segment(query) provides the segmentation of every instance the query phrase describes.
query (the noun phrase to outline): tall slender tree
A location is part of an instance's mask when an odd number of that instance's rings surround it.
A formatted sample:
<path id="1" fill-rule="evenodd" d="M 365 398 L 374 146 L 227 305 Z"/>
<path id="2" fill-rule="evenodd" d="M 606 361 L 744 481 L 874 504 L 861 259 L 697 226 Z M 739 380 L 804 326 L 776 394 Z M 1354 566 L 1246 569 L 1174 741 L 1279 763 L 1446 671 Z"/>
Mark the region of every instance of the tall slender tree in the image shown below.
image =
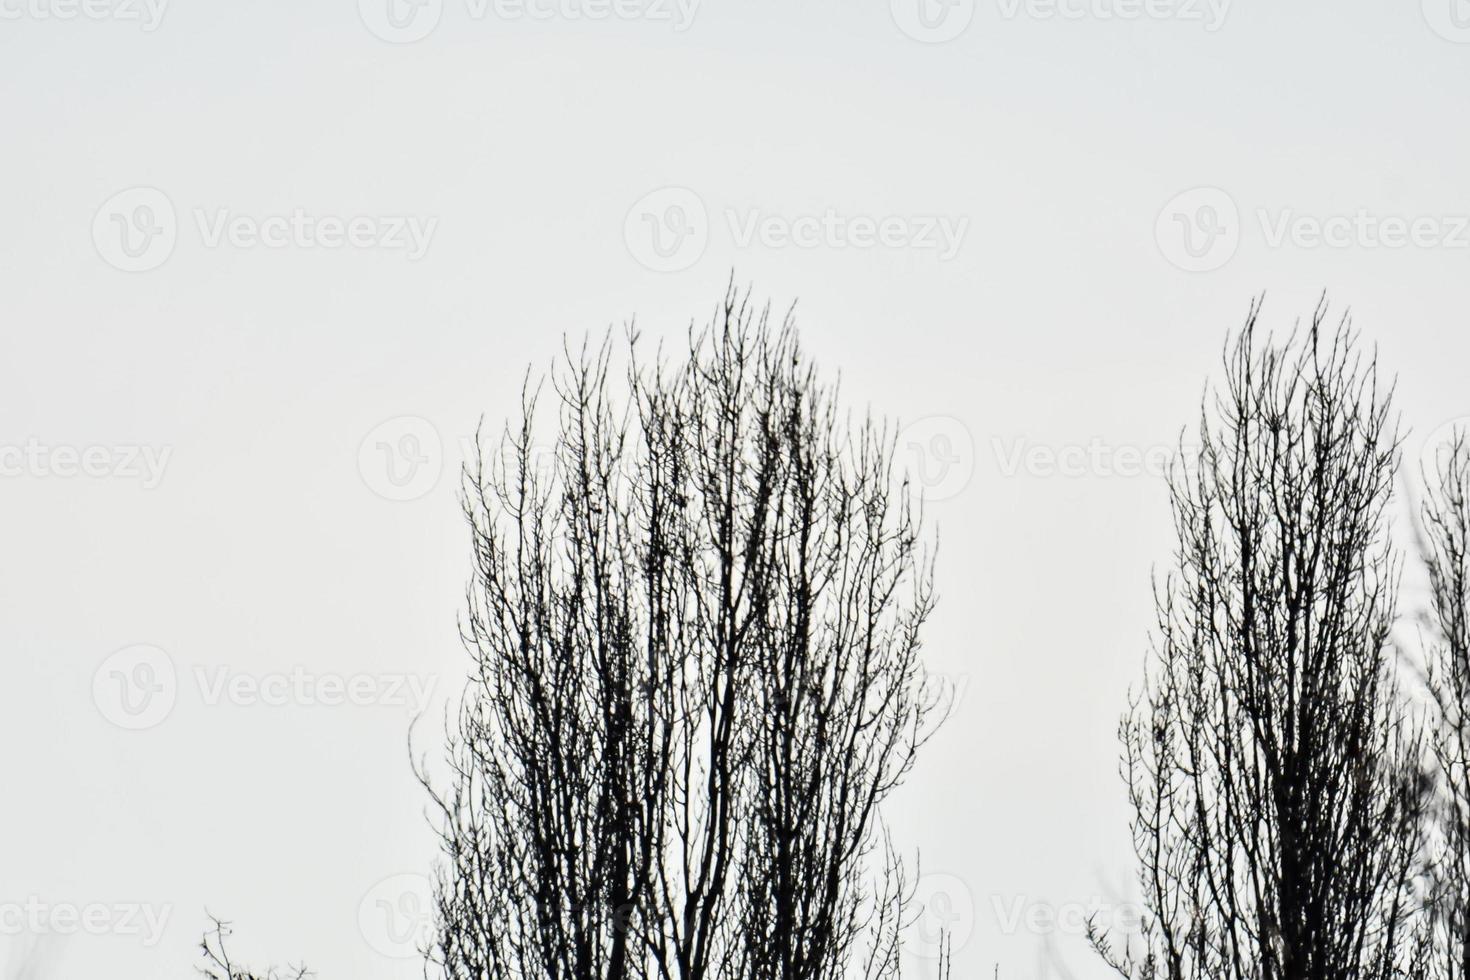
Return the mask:
<path id="1" fill-rule="evenodd" d="M 1175 468 L 1170 487 L 1178 546 L 1170 574 L 1157 590 L 1157 637 L 1143 689 L 1120 728 L 1146 919 L 1141 945 L 1125 945 L 1094 931 L 1094 947 L 1123 975 L 1174 980 L 1363 980 L 1401 976 L 1417 962 L 1415 874 L 1421 852 L 1425 791 L 1420 734 L 1400 696 L 1390 638 L 1398 585 L 1399 558 L 1389 538 L 1388 513 L 1399 450 L 1390 386 L 1380 381 L 1374 357 L 1363 351 L 1346 318 L 1332 330 L 1324 304 L 1281 346 L 1257 337 L 1258 302 L 1252 304 L 1243 330 L 1226 347 L 1224 380 L 1202 409 L 1198 466 Z"/>
<path id="2" fill-rule="evenodd" d="M 1420 509 L 1419 548 L 1429 580 L 1430 609 L 1426 621 L 1428 685 L 1434 710 L 1434 752 L 1437 774 L 1432 902 L 1432 975 L 1440 980 L 1462 980 L 1470 976 L 1470 441 L 1461 429 L 1444 445 L 1434 447 L 1434 461 L 1424 472 L 1428 490 Z"/>
<path id="3" fill-rule="evenodd" d="M 447 777 L 419 771 L 437 806 L 445 859 L 437 883 L 438 930 L 432 954 L 453 980 L 621 980 L 625 978 L 803 980 L 894 976 L 911 889 L 880 821 L 880 805 L 908 772 L 946 700 L 921 667 L 919 632 L 932 607 L 932 566 L 910 496 L 893 463 L 894 435 L 876 422 L 850 424 L 798 345 L 794 326 L 730 291 L 707 329 L 691 333 L 686 356 L 645 360 L 631 335 L 625 376 L 613 371 L 613 344 L 568 353 L 550 378 L 555 417 L 548 427 L 539 386 L 526 386 L 520 419 L 465 474 L 465 510 L 476 558 L 463 629 L 474 669 L 450 736 Z"/>

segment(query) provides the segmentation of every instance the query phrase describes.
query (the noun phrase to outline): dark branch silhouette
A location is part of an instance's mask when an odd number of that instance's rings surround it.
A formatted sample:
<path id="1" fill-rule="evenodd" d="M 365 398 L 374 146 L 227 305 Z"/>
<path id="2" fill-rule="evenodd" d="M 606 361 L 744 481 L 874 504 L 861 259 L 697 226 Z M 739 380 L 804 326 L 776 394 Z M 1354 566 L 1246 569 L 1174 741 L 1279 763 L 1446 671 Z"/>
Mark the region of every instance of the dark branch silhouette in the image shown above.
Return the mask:
<path id="1" fill-rule="evenodd" d="M 1447 446 L 1435 447 L 1435 463 L 1423 473 L 1428 491 L 1420 508 L 1419 549 L 1429 578 L 1431 607 L 1428 618 L 1427 673 L 1435 720 L 1434 755 L 1438 779 L 1434 827 L 1436 831 L 1432 897 L 1432 975 L 1439 980 L 1463 980 L 1470 975 L 1470 769 L 1470 715 L 1466 715 L 1470 699 L 1470 443 L 1464 430 L 1454 432 Z"/>
<path id="2" fill-rule="evenodd" d="M 1174 980 L 1366 980 L 1402 976 L 1420 968 L 1416 891 L 1427 790 L 1421 734 L 1402 703 L 1390 635 L 1397 595 L 1399 559 L 1389 539 L 1387 514 L 1399 452 L 1390 387 L 1380 382 L 1373 356 L 1362 352 L 1346 319 L 1334 330 L 1325 326 L 1326 306 L 1318 306 L 1309 328 L 1278 347 L 1257 339 L 1255 303 L 1242 332 L 1227 348 L 1224 383 L 1202 412 L 1198 468 L 1176 468 L 1170 483 L 1178 548 L 1167 581 L 1157 590 L 1158 634 L 1144 687 L 1120 729 L 1146 916 L 1141 948 L 1122 947 L 1094 930 L 1093 945 L 1123 975 Z"/>
<path id="3" fill-rule="evenodd" d="M 290 967 L 280 972 L 273 966 L 262 972 L 251 971 L 234 962 L 227 949 L 227 941 L 233 932 L 229 923 L 211 916 L 212 928 L 205 933 L 200 945 L 203 965 L 197 968 L 199 973 L 208 980 L 306 980 L 314 975 L 303 966 Z"/>
<path id="4" fill-rule="evenodd" d="M 420 763 L 420 777 L 435 801 L 445 858 L 437 882 L 438 930 L 431 956 L 453 980 L 587 980 L 735 978 L 801 980 L 895 977 L 913 888 L 880 820 L 880 805 L 905 776 L 948 701 L 921 668 L 919 633 L 932 605 L 931 559 L 920 537 L 920 516 L 893 464 L 894 434 L 869 420 L 852 426 L 801 350 L 789 316 L 778 324 L 731 291 L 708 329 L 691 333 L 686 357 L 645 361 L 630 334 L 626 375 L 615 372 L 612 342 L 568 353 L 550 378 L 551 426 L 544 411 L 547 389 L 527 384 L 519 420 L 464 473 L 464 503 L 476 560 L 462 631 L 474 665 L 461 708 L 452 721 L 446 775 L 436 781 Z"/>

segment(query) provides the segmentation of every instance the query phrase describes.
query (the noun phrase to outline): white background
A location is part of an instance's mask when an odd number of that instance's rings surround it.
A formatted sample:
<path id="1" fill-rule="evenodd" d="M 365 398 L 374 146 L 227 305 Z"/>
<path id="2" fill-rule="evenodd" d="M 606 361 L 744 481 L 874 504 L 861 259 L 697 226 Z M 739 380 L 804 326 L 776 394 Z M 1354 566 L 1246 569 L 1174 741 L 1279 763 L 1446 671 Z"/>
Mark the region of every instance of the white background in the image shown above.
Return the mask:
<path id="1" fill-rule="evenodd" d="M 418 977 L 419 964 L 383 955 L 382 907 L 435 856 L 405 747 L 410 708 L 386 694 L 374 704 L 208 702 L 202 676 L 432 679 L 438 699 L 458 691 L 465 663 L 454 622 L 469 565 L 454 488 L 462 438 L 515 409 L 521 375 L 573 338 L 636 318 L 652 340 L 706 319 L 732 273 L 782 309 L 795 299 L 805 344 L 856 406 L 918 424 L 904 450 L 933 477 L 941 595 L 926 654 L 965 691 L 957 712 L 888 811 L 899 841 L 921 851 L 932 915 L 956 929 L 959 977 L 1101 977 L 1071 919 L 1056 931 L 1011 922 L 1017 909 L 1067 910 L 1134 898 L 1114 727 L 1148 648 L 1151 574 L 1172 547 L 1164 486 L 1119 449 L 1159 456 L 1193 419 L 1227 333 L 1265 290 L 1265 322 L 1285 330 L 1326 292 L 1353 316 L 1398 381 L 1412 460 L 1425 433 L 1470 412 L 1466 192 L 1470 9 L 1408 3 L 1235 0 L 1219 20 L 1204 2 L 930 0 L 924 19 L 909 4 L 703 0 L 681 26 L 679 7 L 625 0 L 619 16 L 545 2 L 531 14 L 451 0 L 387 18 L 389 0 L 233 3 L 173 0 L 156 20 L 129 0 L 0 0 L 0 448 L 0 710 L 0 907 L 144 904 L 169 916 L 160 943 L 125 934 L 51 936 L 50 976 L 188 977 L 207 908 L 238 923 L 237 951 L 250 963 L 303 958 L 326 980 Z M 411 217 L 434 230 L 422 255 L 287 236 L 277 248 L 206 234 L 221 215 L 255 225 L 298 210 L 314 219 Z M 151 728 L 124 730 L 106 691 L 139 643 L 166 654 L 177 688 Z M 21 455 L 28 448 L 106 451 L 112 469 L 92 476 Z M 966 228 L 953 254 L 927 246 L 921 227 L 935 217 Z M 170 453 L 157 481 L 123 465 L 130 446 Z M 778 237 L 829 213 L 838 231 L 797 246 Z M 1393 247 L 1373 228 L 1416 219 L 1421 241 Z M 1333 245 L 1312 242 L 1311 227 L 1347 217 L 1358 223 Z M 862 223 L 888 218 L 897 242 L 863 244 Z M 1037 448 L 1083 462 L 1069 475 L 1046 467 Z"/>

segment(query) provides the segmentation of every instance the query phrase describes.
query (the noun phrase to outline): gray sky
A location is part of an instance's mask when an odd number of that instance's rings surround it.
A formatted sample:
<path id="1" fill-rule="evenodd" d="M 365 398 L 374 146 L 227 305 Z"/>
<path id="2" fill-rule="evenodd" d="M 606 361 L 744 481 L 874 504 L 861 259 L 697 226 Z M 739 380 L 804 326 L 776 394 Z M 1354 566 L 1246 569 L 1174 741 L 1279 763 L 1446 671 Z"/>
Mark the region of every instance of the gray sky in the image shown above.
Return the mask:
<path id="1" fill-rule="evenodd" d="M 1125 920 L 1132 876 L 1113 728 L 1142 664 L 1151 622 L 1149 571 L 1170 554 L 1169 517 L 1157 465 L 1194 413 L 1225 336 L 1265 289 L 1265 323 L 1286 328 L 1327 289 L 1398 373 L 1412 459 L 1424 434 L 1470 411 L 1465 384 L 1470 132 L 1459 120 L 1470 71 L 1470 12 L 1461 0 L 1398 4 L 1173 0 L 923 0 L 855 4 L 647 0 L 454 0 L 223 4 L 129 0 L 0 0 L 0 554 L 0 736 L 7 747 L 0 829 L 0 963 L 27 921 L 50 933 L 66 975 L 188 976 L 206 907 L 238 922 L 237 950 L 250 961 L 305 958 L 326 980 L 417 977 L 418 963 L 397 958 L 433 848 L 404 743 L 413 706 L 457 692 L 464 665 L 454 626 L 468 560 L 451 478 L 476 419 L 511 412 L 526 363 L 547 363 L 561 339 L 636 316 L 649 335 L 674 337 L 710 311 L 731 272 L 782 307 L 796 298 L 804 343 L 856 405 L 912 423 L 905 450 L 929 482 L 940 537 L 940 604 L 925 642 L 931 665 L 961 684 L 960 706 L 888 813 L 902 843 L 921 850 L 931 916 L 956 928 L 960 977 L 1101 977 L 1077 930 L 1080 910 Z"/>

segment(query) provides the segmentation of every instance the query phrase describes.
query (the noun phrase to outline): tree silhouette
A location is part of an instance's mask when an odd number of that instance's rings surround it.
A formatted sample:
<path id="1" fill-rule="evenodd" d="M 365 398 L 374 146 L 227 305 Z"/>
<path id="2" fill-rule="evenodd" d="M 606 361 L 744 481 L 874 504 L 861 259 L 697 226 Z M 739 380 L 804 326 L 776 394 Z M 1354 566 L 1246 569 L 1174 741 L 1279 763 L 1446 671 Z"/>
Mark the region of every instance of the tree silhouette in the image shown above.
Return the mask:
<path id="1" fill-rule="evenodd" d="M 1428 682 L 1435 718 L 1434 756 L 1438 778 L 1435 854 L 1431 907 L 1433 923 L 1433 976 L 1442 980 L 1460 980 L 1470 976 L 1470 770 L 1470 717 L 1466 713 L 1470 700 L 1470 443 L 1461 429 L 1444 446 L 1436 447 L 1435 462 L 1424 474 L 1429 489 L 1420 509 L 1419 548 L 1430 582 L 1431 609 L 1428 618 Z"/>
<path id="2" fill-rule="evenodd" d="M 292 967 L 280 972 L 274 966 L 263 972 L 251 971 L 233 961 L 227 949 L 227 941 L 232 934 L 231 924 L 211 916 L 212 928 L 205 933 L 200 945 L 203 965 L 197 968 L 199 974 L 209 980 L 306 980 L 314 975 L 303 966 Z"/>
<path id="3" fill-rule="evenodd" d="M 1121 724 L 1122 770 L 1129 787 L 1133 840 L 1147 914 L 1140 947 L 1116 948 L 1108 936 L 1092 931 L 1093 946 L 1122 974 L 1173 980 L 1315 980 L 1395 977 L 1418 967 L 1415 877 L 1422 846 L 1426 789 L 1421 736 L 1401 700 L 1389 635 L 1395 613 L 1399 559 L 1389 539 L 1387 514 L 1399 451 L 1390 387 L 1380 383 L 1374 356 L 1362 353 L 1346 317 L 1335 330 L 1325 327 L 1326 305 L 1316 308 L 1309 328 L 1278 346 L 1257 340 L 1258 303 L 1252 303 L 1243 331 L 1226 347 L 1224 382 L 1201 412 L 1199 466 L 1175 469 L 1170 486 L 1178 544 L 1172 570 L 1156 594 L 1158 632 L 1144 687 Z"/>
<path id="4" fill-rule="evenodd" d="M 551 376 L 552 418 L 539 411 L 544 389 L 529 384 L 500 450 L 483 449 L 464 475 L 464 507 L 476 558 L 462 630 L 473 664 L 438 781 L 419 763 L 420 778 L 435 801 L 444 859 L 437 878 L 437 931 L 431 955 L 450 978 L 586 980 L 734 978 L 800 980 L 895 976 L 913 888 L 880 820 L 880 805 L 907 773 L 948 702 L 921 667 L 919 632 L 932 607 L 932 564 L 906 484 L 893 467 L 894 435 L 872 420 L 851 424 L 800 348 L 790 316 L 778 323 L 731 290 L 707 329 L 691 331 L 685 357 L 646 359 L 630 333 L 625 371 L 614 371 L 614 344 L 568 351 Z"/>

